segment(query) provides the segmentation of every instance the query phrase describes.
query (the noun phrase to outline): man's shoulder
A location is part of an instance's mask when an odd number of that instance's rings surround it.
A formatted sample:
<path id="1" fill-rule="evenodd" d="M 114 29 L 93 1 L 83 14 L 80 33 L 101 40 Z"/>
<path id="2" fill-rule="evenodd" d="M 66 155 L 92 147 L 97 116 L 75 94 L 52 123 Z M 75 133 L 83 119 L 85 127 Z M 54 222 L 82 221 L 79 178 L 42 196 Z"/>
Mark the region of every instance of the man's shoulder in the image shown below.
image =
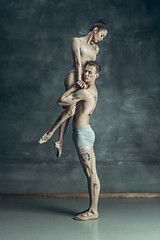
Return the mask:
<path id="1" fill-rule="evenodd" d="M 78 94 L 84 99 L 82 100 L 87 100 L 92 98 L 96 95 L 94 94 L 98 91 L 94 91 L 88 88 L 84 89 L 82 89 L 78 90 Z"/>
<path id="2" fill-rule="evenodd" d="M 81 88 L 77 90 L 77 93 L 85 96 L 85 94 L 86 96 L 88 92 L 87 89 Z"/>

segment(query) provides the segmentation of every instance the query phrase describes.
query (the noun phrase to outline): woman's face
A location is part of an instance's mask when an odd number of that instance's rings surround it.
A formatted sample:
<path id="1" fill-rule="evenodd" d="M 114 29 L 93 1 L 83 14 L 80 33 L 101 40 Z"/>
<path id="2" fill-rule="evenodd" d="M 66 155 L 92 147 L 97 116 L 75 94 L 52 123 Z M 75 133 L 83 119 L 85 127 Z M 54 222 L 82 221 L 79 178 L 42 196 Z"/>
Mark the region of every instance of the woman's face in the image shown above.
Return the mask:
<path id="1" fill-rule="evenodd" d="M 93 33 L 94 33 L 93 37 L 93 41 L 96 43 L 103 40 L 104 38 L 104 36 L 105 38 L 108 32 L 105 28 L 105 30 L 102 30 L 98 31 L 98 28 L 94 28 Z"/>

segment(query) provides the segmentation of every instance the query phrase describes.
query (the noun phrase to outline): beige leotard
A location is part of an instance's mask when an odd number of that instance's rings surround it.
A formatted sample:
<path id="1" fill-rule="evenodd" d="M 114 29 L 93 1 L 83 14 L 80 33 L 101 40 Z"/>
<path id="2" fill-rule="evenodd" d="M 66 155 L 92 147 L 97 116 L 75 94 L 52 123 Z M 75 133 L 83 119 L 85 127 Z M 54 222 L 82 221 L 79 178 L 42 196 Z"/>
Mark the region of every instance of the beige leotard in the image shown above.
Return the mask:
<path id="1" fill-rule="evenodd" d="M 95 61 L 96 59 L 96 51 L 94 50 L 92 50 L 83 45 L 82 45 L 80 50 L 81 58 L 81 62 L 83 67 L 87 61 L 92 61 L 90 60 Z M 73 67 L 70 71 L 70 72 L 74 72 L 75 74 L 75 66 L 73 66 Z"/>
<path id="2" fill-rule="evenodd" d="M 82 71 L 83 73 L 83 68 L 86 62 L 91 60 L 94 61 L 96 60 L 97 51 L 96 50 L 96 46 L 84 45 L 83 41 L 80 39 L 79 39 L 81 42 L 80 53 L 81 57 Z M 76 68 L 75 63 L 73 63 L 73 67 L 72 68 L 69 72 L 65 79 L 65 85 L 66 89 L 67 89 L 72 86 L 76 82 L 76 78 L 75 74 L 76 72 Z"/>

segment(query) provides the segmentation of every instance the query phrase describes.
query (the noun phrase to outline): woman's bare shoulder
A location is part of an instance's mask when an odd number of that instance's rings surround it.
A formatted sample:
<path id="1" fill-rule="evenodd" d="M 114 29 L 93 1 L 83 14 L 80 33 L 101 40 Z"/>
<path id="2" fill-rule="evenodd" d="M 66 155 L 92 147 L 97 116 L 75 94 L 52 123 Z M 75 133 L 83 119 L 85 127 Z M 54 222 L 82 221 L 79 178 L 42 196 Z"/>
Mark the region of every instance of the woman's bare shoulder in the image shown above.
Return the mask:
<path id="1" fill-rule="evenodd" d="M 81 48 L 81 43 L 82 45 L 81 39 L 77 37 L 74 37 L 72 40 L 71 45 L 73 49 L 75 46 Z"/>
<path id="2" fill-rule="evenodd" d="M 81 42 L 81 38 L 77 37 L 73 37 L 75 38 L 72 38 L 72 43 L 73 41 L 80 42 Z"/>

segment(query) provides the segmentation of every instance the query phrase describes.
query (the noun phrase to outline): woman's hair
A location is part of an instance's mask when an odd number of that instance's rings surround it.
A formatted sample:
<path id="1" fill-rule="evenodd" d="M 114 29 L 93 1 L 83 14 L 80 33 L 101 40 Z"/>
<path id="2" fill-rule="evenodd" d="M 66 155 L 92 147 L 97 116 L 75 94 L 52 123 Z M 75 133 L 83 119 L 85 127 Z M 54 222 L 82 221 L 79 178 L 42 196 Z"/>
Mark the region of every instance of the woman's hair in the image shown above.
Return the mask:
<path id="1" fill-rule="evenodd" d="M 98 29 L 98 31 L 103 30 L 107 30 L 108 29 L 106 24 L 103 20 L 99 20 L 93 25 L 92 26 L 89 30 L 90 31 L 92 31 L 96 26 Z"/>
<path id="2" fill-rule="evenodd" d="M 101 68 L 99 64 L 95 61 L 94 61 L 90 60 L 92 61 L 87 61 L 84 68 L 88 65 L 90 66 L 94 66 L 96 68 L 96 72 L 99 73 L 101 72 Z"/>

